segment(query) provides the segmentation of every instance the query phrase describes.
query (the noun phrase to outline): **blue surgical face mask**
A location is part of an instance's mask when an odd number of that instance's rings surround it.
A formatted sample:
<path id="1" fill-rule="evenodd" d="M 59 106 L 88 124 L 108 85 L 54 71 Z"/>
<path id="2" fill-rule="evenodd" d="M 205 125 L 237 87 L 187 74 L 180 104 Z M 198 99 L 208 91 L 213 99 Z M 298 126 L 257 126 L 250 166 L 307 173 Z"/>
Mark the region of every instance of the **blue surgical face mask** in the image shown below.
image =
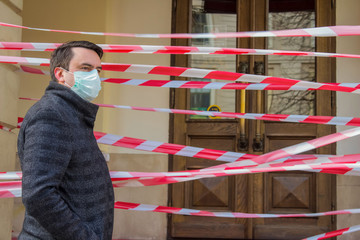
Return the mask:
<path id="1" fill-rule="evenodd" d="M 64 69 L 67 72 L 74 75 L 74 84 L 71 88 L 71 91 L 72 90 L 85 100 L 90 101 L 94 100 L 98 95 L 98 94 L 101 89 L 101 83 L 100 78 L 98 74 L 98 71 L 95 69 L 89 72 L 79 71 L 73 72 L 73 73 Z M 64 83 L 69 86 L 66 82 Z"/>

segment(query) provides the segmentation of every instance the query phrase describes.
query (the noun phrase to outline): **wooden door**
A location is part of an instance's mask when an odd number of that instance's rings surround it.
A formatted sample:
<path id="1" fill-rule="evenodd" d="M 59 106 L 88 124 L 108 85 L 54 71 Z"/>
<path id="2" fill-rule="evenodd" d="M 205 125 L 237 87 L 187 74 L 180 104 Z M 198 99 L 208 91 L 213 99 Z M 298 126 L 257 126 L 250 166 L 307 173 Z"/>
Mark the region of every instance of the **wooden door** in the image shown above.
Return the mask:
<path id="1" fill-rule="evenodd" d="M 334 176 L 307 172 L 283 172 L 204 179 L 183 183 L 172 184 L 169 188 L 169 204 L 172 206 L 217 211 L 268 213 L 288 213 L 315 212 L 331 210 L 334 205 Z M 256 31 L 331 25 L 333 8 L 331 0 L 186 0 L 174 0 L 173 32 L 212 32 Z M 200 118 L 196 116 L 174 115 L 171 119 L 171 142 L 200 147 L 257 154 L 261 154 L 331 133 L 335 130 L 328 126 L 229 119 L 220 119 Z M 241 112 L 245 105 L 245 112 L 260 112 L 289 114 L 332 115 L 334 111 L 333 107 L 334 97 L 331 92 L 237 91 L 230 90 L 179 89 L 171 91 L 171 108 L 205 110 L 212 105 L 218 105 L 222 111 Z M 334 217 L 283 219 L 239 219 L 170 215 L 168 237 L 172 239 L 180 238 L 255 239 L 298 239 L 331 230 L 334 225 Z M 311 59 L 302 57 L 211 55 L 174 55 L 172 65 L 179 66 L 271 75 L 319 82 L 334 81 L 334 60 L 325 59 Z M 173 40 L 173 45 L 284 49 L 333 52 L 333 39 L 288 38 L 267 39 L 263 38 L 243 39 L 181 39 Z M 222 163 L 209 160 L 170 156 L 170 171 L 199 169 Z M 326 154 L 334 153 L 333 145 L 312 151 L 313 153 Z"/>

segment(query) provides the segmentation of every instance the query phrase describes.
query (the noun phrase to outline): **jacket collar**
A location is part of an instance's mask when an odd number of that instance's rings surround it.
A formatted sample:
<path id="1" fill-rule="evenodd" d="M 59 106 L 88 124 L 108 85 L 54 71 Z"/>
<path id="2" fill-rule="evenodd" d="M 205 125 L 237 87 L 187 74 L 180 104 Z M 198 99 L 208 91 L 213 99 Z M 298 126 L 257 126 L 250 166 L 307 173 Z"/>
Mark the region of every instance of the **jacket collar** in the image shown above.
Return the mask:
<path id="1" fill-rule="evenodd" d="M 52 94 L 57 96 L 63 99 L 68 103 L 72 105 L 77 112 L 80 118 L 83 116 L 84 120 L 88 123 L 93 127 L 96 116 L 99 106 L 88 101 L 83 99 L 68 87 L 53 81 L 50 81 L 49 85 L 46 89 L 45 94 Z"/>

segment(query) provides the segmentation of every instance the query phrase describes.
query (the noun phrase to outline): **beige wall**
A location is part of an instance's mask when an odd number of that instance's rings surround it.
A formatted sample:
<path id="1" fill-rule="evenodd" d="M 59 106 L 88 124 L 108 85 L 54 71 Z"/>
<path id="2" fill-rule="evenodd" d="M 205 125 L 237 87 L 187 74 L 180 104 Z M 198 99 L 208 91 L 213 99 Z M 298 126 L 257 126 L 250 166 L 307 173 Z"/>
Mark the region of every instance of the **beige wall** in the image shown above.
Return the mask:
<path id="1" fill-rule="evenodd" d="M 106 32 L 149 33 L 167 33 L 171 31 L 171 0 L 144 0 L 136 1 L 128 0 L 116 1 L 108 1 L 106 12 Z M 167 142 L 169 129 L 168 122 L 168 114 L 114 109 L 102 109 L 103 119 L 103 131 L 114 134 L 151 140 Z M 166 214 L 157 214 L 138 212 L 129 212 L 122 210 L 115 210 L 115 221 L 114 238 L 162 239 L 166 239 Z M 104 102 L 112 104 L 148 107 L 158 107 L 169 108 L 169 89 L 143 87 L 123 86 L 108 83 L 104 88 Z M 127 149 L 106 146 L 101 148 L 110 154 L 110 166 L 112 170 L 127 171 L 168 171 L 167 155 L 154 154 Z M 161 205 L 167 205 L 167 185 L 155 187 L 127 188 L 116 189 L 116 200 Z M 170 66 L 170 55 L 120 54 L 106 54 L 104 61 L 109 62 L 161 65 Z M 157 40 L 126 38 L 106 37 L 106 44 L 126 44 L 133 45 L 137 44 L 152 45 L 170 45 L 169 39 Z M 105 77 L 155 79 L 169 79 L 163 76 L 150 76 L 142 74 L 129 74 L 114 72 L 105 73 Z"/>
<path id="2" fill-rule="evenodd" d="M 105 1 L 87 0 L 84 8 L 84 1 L 76 1 L 64 0 L 54 8 L 54 2 L 46 0 L 24 1 L 23 25 L 35 27 L 103 32 L 165 33 L 171 32 L 171 0 L 109 0 Z M 169 120 L 168 114 L 114 109 L 100 109 L 95 124 L 95 130 L 119 135 L 168 142 Z M 167 225 L 166 214 L 139 213 L 122 210 L 115 210 L 114 239 L 124 238 L 139 239 L 165 239 Z M 169 89 L 124 86 L 107 83 L 103 86 L 102 94 L 94 101 L 101 103 L 148 107 L 159 107 L 168 108 L 169 102 Z M 105 152 L 110 154 L 109 169 L 115 171 L 168 171 L 168 162 L 167 155 L 149 153 L 103 145 L 99 147 Z M 95 36 L 29 31 L 23 30 L 22 42 L 63 42 L 71 40 L 88 40 L 97 43 L 119 44 L 170 45 L 170 40 L 157 40 Z M 158 187 L 124 188 L 115 190 L 116 200 L 163 205 L 167 205 L 167 185 Z M 106 53 L 102 61 L 109 62 L 162 65 L 170 66 L 170 55 L 155 55 Z M 48 84 L 49 76 L 42 76 L 26 74 L 21 74 L 20 96 L 40 98 Z M 102 77 L 168 79 L 168 77 L 160 76 L 150 76 L 138 74 L 127 74 L 116 72 L 104 72 Z M 23 215 L 23 209 L 21 203 L 17 200 L 14 229 L 20 231 Z M 19 108 L 17 115 L 24 116 L 27 110 L 35 102 L 27 101 L 19 101 Z M 50 53 L 23 52 L 22 56 L 49 58 Z"/>
<path id="3" fill-rule="evenodd" d="M 167 33 L 171 32 L 171 0 L 121 0 L 123 1 L 110 0 L 107 7 L 106 30 L 108 32 L 145 33 Z M 110 133 L 139 138 L 167 142 L 168 140 L 168 114 L 114 109 L 107 109 L 102 111 L 104 112 L 104 130 Z M 168 108 L 169 104 L 169 89 L 163 88 L 124 86 L 113 84 L 108 84 L 104 86 L 104 102 L 114 104 L 135 106 Z M 105 62 L 112 62 L 138 64 L 163 65 L 170 66 L 170 55 L 136 54 L 107 54 L 105 58 Z M 110 37 L 106 37 L 106 42 L 110 44 L 149 45 L 170 45 L 170 39 L 141 39 Z M 161 76 L 141 74 L 130 74 L 115 72 L 108 72 L 105 76 L 110 77 L 148 79 L 170 79 L 166 76 Z M 122 148 L 108 148 L 109 152 L 136 153 L 146 153 Z"/>
<path id="4" fill-rule="evenodd" d="M 9 127 L 13 127 L 17 125 L 17 114 L 18 102 L 17 102 L 19 87 L 19 75 L 14 72 L 15 68 L 12 66 L 4 64 L 0 64 L 0 124 L 5 125 Z M 0 131 L 0 171 L 15 171 L 16 149 L 16 141 L 17 137 L 15 133 Z M 10 199 L 0 199 L 0 239 L 11 239 L 12 231 L 13 207 L 14 199 L 8 198 Z M 22 0 L 18 0 L 14 1 L 0 1 L 0 22 L 9 22 L 15 24 L 22 24 L 22 18 L 21 14 L 22 8 Z M 21 41 L 21 30 L 2 27 L 0 27 L 0 41 Z M 15 51 L 6 51 L 0 51 L 0 55 L 11 55 L 18 56 L 19 53 Z"/>
<path id="5" fill-rule="evenodd" d="M 337 209 L 355 208 L 359 208 L 360 188 L 360 178 L 347 176 L 337 175 Z M 360 1 L 356 0 L 337 0 L 336 16 L 336 25 L 360 25 L 360 17 L 359 13 L 360 9 Z M 358 107 L 360 102 L 360 96 L 355 94 L 343 93 L 337 93 L 337 116 L 360 117 L 360 108 Z M 360 69 L 359 66 L 359 60 L 355 59 L 337 59 L 337 82 L 359 82 Z M 337 37 L 337 53 L 347 53 L 360 54 L 360 37 Z M 344 141 L 338 142 L 337 147 L 337 154 L 352 154 L 359 153 L 359 147 L 360 137 L 355 137 Z M 360 214 L 350 215 L 338 216 L 337 221 L 337 228 L 339 229 L 355 225 L 360 224 Z M 360 232 L 359 232 L 339 237 L 339 239 L 360 239 Z M 337 127 L 338 131 L 348 129 L 348 127 Z"/>
<path id="6" fill-rule="evenodd" d="M 120 1 L 110 0 L 107 5 L 106 14 L 106 32 L 147 33 L 171 33 L 171 0 L 124 0 Z M 169 122 L 168 114 L 115 109 L 103 109 L 103 131 L 114 134 L 157 141 L 168 142 Z M 166 214 L 157 213 L 129 212 L 122 210 L 116 210 L 114 238 L 145 239 L 166 239 Z M 106 84 L 104 88 L 104 103 L 134 106 L 169 108 L 169 89 L 144 87 L 124 86 L 113 84 Z M 168 171 L 167 155 L 155 154 L 128 149 L 113 147 L 103 147 L 102 149 L 110 154 L 110 165 L 112 170 L 135 171 Z M 116 189 L 116 200 L 159 205 L 167 205 L 167 185 L 154 187 L 126 188 Z M 111 62 L 138 64 L 161 65 L 170 66 L 170 55 L 132 54 L 113 54 L 106 54 L 104 61 Z M 170 39 L 140 39 L 128 38 L 106 37 L 106 43 L 110 44 L 147 45 L 170 45 Z M 151 79 L 169 79 L 168 77 L 142 74 L 128 74 L 116 72 L 108 72 L 104 77 Z"/>

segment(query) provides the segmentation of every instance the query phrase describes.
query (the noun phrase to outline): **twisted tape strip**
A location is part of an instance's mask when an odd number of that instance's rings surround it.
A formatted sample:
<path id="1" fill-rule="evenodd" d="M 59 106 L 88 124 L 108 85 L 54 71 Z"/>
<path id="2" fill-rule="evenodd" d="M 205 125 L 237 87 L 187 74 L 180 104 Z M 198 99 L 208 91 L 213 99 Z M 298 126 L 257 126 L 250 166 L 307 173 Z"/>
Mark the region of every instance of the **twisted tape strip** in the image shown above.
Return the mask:
<path id="1" fill-rule="evenodd" d="M 310 171 L 344 175 L 359 176 L 360 162 L 355 163 L 337 163 L 317 164 L 299 164 L 291 166 L 286 165 L 275 167 L 272 166 L 268 167 L 256 167 L 228 170 L 216 169 L 203 171 L 199 170 L 179 172 L 157 172 L 152 173 L 142 172 L 112 172 L 111 176 L 114 182 L 113 187 L 128 187 L 151 186 L 176 183 L 190 181 L 205 178 L 210 178 L 257 173 L 293 171 Z"/>
<path id="2" fill-rule="evenodd" d="M 360 209 L 348 209 L 342 210 L 308 214 L 288 214 L 284 216 L 286 214 L 253 214 L 234 212 L 212 212 L 192 209 L 169 207 L 134 203 L 117 201 L 114 205 L 114 208 L 118 209 L 140 211 L 147 211 L 168 213 L 181 215 L 204 216 L 220 217 L 239 218 L 270 218 L 293 217 L 304 217 L 327 216 L 331 215 L 354 214 L 359 213 Z M 15 182 L 8 182 L 0 183 L 0 198 L 6 198 L 21 197 L 21 181 Z M 360 225 L 355 225 L 355 226 L 334 231 L 318 235 L 311 237 L 303 239 L 305 240 L 316 240 L 325 239 L 346 234 L 358 231 L 360 230 Z"/>
<path id="3" fill-rule="evenodd" d="M 356 225 L 354 226 L 345 228 L 329 232 L 321 234 L 307 238 L 303 239 L 304 240 L 318 240 L 327 239 L 329 238 L 343 235 L 358 231 L 360 230 L 360 225 Z"/>
<path id="4" fill-rule="evenodd" d="M 344 117 L 322 116 L 298 115 L 274 114 L 250 113 L 219 112 L 209 111 L 182 110 L 180 109 L 153 108 L 141 107 L 137 107 L 121 105 L 101 104 L 96 104 L 101 107 L 124 109 L 144 111 L 157 112 L 179 114 L 209 116 L 217 117 L 236 118 L 256 120 L 280 121 L 283 122 L 310 123 L 333 125 L 360 126 L 360 118 L 352 117 Z M 21 97 L 18 99 L 25 100 L 30 100 L 37 101 L 40 99 L 32 98 L 25 98 Z"/>
<path id="5" fill-rule="evenodd" d="M 250 166 L 267 163 L 272 161 L 283 162 L 293 155 L 316 148 L 360 134 L 360 128 L 358 127 L 318 138 L 268 153 L 261 156 L 228 151 L 210 149 L 160 142 L 126 137 L 94 131 L 94 135 L 98 143 L 146 151 L 156 152 L 177 155 L 188 157 L 203 158 L 212 160 L 216 160 L 228 162 L 232 162 L 229 164 L 224 164 L 216 166 L 216 168 L 238 168 L 244 166 Z M 19 125 L 21 125 L 23 119 L 19 118 Z M 310 157 L 316 157 L 311 155 L 310 155 Z"/>
<path id="6" fill-rule="evenodd" d="M 356 136 L 360 134 L 360 126 L 355 128 L 349 129 L 341 132 L 335 133 L 314 139 L 304 142 L 287 147 L 267 153 L 256 157 L 250 160 L 258 164 L 262 164 L 276 161 L 279 162 L 283 162 L 282 159 L 287 157 L 314 149 L 342 140 Z M 244 166 L 244 161 L 239 161 L 237 162 L 227 163 L 220 165 L 214 167 L 217 168 L 222 168 L 226 170 L 231 170 L 240 168 Z"/>
<path id="7" fill-rule="evenodd" d="M 242 89 L 249 90 L 298 90 L 302 91 L 311 90 L 322 90 L 320 89 L 316 89 L 300 86 L 294 86 L 281 84 L 263 83 L 228 83 L 216 82 L 194 81 L 161 80 L 139 79 L 133 79 L 111 78 L 101 78 L 101 81 L 111 83 L 128 85 L 133 86 L 160 87 L 172 88 L 201 89 L 234 89 L 238 90 Z M 23 66 L 21 64 L 19 71 L 28 73 L 45 75 L 49 75 L 49 72 L 40 69 Z M 343 87 L 347 87 L 359 89 L 360 85 L 359 83 L 323 83 L 325 84 Z"/>
<path id="8" fill-rule="evenodd" d="M 21 197 L 21 181 L 12 181 L 8 182 L 0 182 L 0 198 L 6 198 Z"/>
<path id="9" fill-rule="evenodd" d="M 315 213 L 284 214 L 260 214 L 254 213 L 232 212 L 215 212 L 183 208 L 170 207 L 164 206 L 143 204 L 126 202 L 121 201 L 117 201 L 113 206 L 117 209 L 140 211 L 161 212 L 181 215 L 202 216 L 218 217 L 237 218 L 281 218 L 304 217 L 315 217 L 335 215 L 351 214 L 355 214 L 360 213 L 360 209 L 348 209 Z M 21 188 L 21 181 L 16 182 L 4 182 L 3 186 L 4 185 L 15 186 L 6 188 L 9 189 L 11 188 L 18 190 L 13 193 L 14 196 L 7 195 L 9 196 L 2 195 L 1 198 L 12 197 L 21 197 L 21 191 L 17 191 Z"/>
<path id="10" fill-rule="evenodd" d="M 347 87 L 338 85 L 323 83 L 310 82 L 299 80 L 275 77 L 239 73 L 223 71 L 201 69 L 177 67 L 170 67 L 150 65 L 129 64 L 111 63 L 102 63 L 103 70 L 124 72 L 149 74 L 164 75 L 187 77 L 205 78 L 223 80 L 228 80 L 244 82 L 267 83 L 305 87 L 321 90 L 327 90 L 348 92 L 360 94 L 360 90 L 352 87 Z M 49 59 L 39 58 L 32 58 L 8 56 L 0 56 L 0 63 L 2 63 L 32 65 L 43 66 L 49 66 Z"/>
<path id="11" fill-rule="evenodd" d="M 307 123 L 311 123 L 331 125 L 339 125 L 356 126 L 360 126 L 360 118 L 352 117 L 345 117 L 323 116 L 297 115 L 275 114 L 249 113 L 220 112 L 208 111 L 183 110 L 179 109 L 154 108 L 138 107 L 119 105 L 101 104 L 96 104 L 102 107 L 114 108 L 145 111 L 156 112 L 170 113 L 177 114 L 196 115 L 217 117 L 236 118 L 258 120 L 278 121 L 283 122 Z"/>
<path id="12" fill-rule="evenodd" d="M 256 165 L 252 168 L 267 168 L 272 167 L 276 168 L 281 167 L 285 167 L 299 165 L 313 165 L 345 163 L 358 163 L 360 160 L 360 154 L 352 154 L 348 155 L 335 156 L 331 155 L 299 155 L 291 156 L 287 158 L 280 161 L 275 161 L 271 163 Z M 167 172 L 152 173 L 142 172 L 134 172 L 134 175 L 132 172 L 112 171 L 110 173 L 112 179 L 117 181 L 120 179 L 126 179 L 130 176 L 133 178 L 149 177 L 158 176 L 187 177 L 191 175 L 191 173 L 201 172 L 201 170 L 195 170 L 191 171 Z M 0 172 L 0 180 L 17 180 L 22 179 L 22 171 L 15 171 L 13 172 Z M 344 171 L 337 174 L 348 174 Z M 330 166 L 331 169 L 334 166 Z M 326 171 L 326 168 L 322 169 Z"/>
<path id="13" fill-rule="evenodd" d="M 298 85 L 291 85 L 272 83 L 231 83 L 217 82 L 195 81 L 162 80 L 140 79 L 133 79 L 111 78 L 102 78 L 101 80 L 104 82 L 135 86 L 157 87 L 174 88 L 197 89 L 223 89 L 232 90 L 230 89 L 239 90 L 243 89 L 246 90 L 295 90 L 299 91 L 318 90 L 324 90 L 320 88 L 315 88 L 302 86 Z M 321 83 L 328 85 L 343 87 L 358 89 L 360 88 L 360 83 Z M 332 91 L 337 91 L 339 90 L 333 87 Z"/>
<path id="14" fill-rule="evenodd" d="M 360 58 L 360 55 L 352 54 L 331 53 L 319 52 L 297 51 L 278 50 L 262 49 L 231 48 L 207 47 L 181 46 L 169 46 L 147 45 L 122 45 L 100 44 L 96 44 L 102 48 L 104 52 L 129 53 L 163 54 L 204 54 L 249 55 L 275 55 L 298 56 L 327 57 L 357 58 Z M 45 43 L 23 42 L 0 42 L 0 49 L 11 50 L 34 51 L 52 51 L 63 44 L 59 43 Z"/>
<path id="15" fill-rule="evenodd" d="M 223 161 L 230 162 L 249 159 L 253 157 L 254 155 L 242 153 L 210 149 L 188 146 L 177 144 L 165 143 L 156 141 L 152 141 L 134 138 L 126 137 L 100 132 L 94 132 L 95 137 L 98 143 L 103 144 L 122 147 L 146 151 L 162 153 L 177 155 L 181 156 L 199 158 L 203 158 L 213 160 Z"/>
<path id="16" fill-rule="evenodd" d="M 355 36 L 360 35 L 360 26 L 334 26 L 320 27 L 310 28 L 267 31 L 239 32 L 217 33 L 186 33 L 164 34 L 144 34 L 122 33 L 89 32 L 80 31 L 62 30 L 51 29 L 30 27 L 2 22 L 0 22 L 0 26 L 18 28 L 41 31 L 52 32 L 68 33 L 79 34 L 92 35 L 125 37 L 146 38 L 232 38 L 265 37 L 323 37 L 346 36 Z"/>
<path id="17" fill-rule="evenodd" d="M 360 128 L 358 127 L 341 132 L 332 134 L 305 142 L 281 149 L 258 156 L 241 155 L 241 162 L 238 156 L 239 153 L 216 150 L 212 150 L 199 148 L 200 152 L 196 151 L 192 151 L 193 147 L 189 147 L 181 145 L 174 145 L 178 147 L 175 150 L 169 143 L 154 142 L 136 139 L 129 138 L 98 132 L 94 132 L 96 138 L 99 144 L 100 143 L 116 146 L 123 146 L 135 149 L 165 153 L 190 157 L 195 157 L 220 160 L 225 159 L 230 160 L 231 163 L 227 163 L 210 168 L 199 170 L 202 171 L 211 171 L 215 169 L 231 170 L 240 169 L 244 167 L 259 165 L 275 161 L 279 162 L 283 162 L 287 160 L 287 157 L 316 148 L 358 135 L 360 134 Z M 191 148 L 188 150 L 185 148 Z"/>
<path id="18" fill-rule="evenodd" d="M 299 167 L 304 167 L 304 170 L 308 170 L 316 168 L 317 172 L 326 172 L 329 168 L 333 174 L 358 175 L 358 172 L 352 173 L 358 169 L 354 166 L 345 164 L 355 164 L 360 162 L 360 154 L 352 154 L 350 155 L 335 156 L 329 155 L 299 155 L 291 156 L 285 159 L 281 159 L 281 161 L 274 161 L 273 163 L 259 164 L 249 168 L 245 169 L 247 166 L 238 169 L 253 170 L 257 172 L 264 168 L 269 168 L 278 169 L 275 171 L 281 171 L 281 167 L 286 171 L 291 171 L 286 168 L 292 166 Z M 183 171 L 173 172 L 133 172 L 111 171 L 110 174 L 113 181 L 118 181 L 143 178 L 156 177 L 189 177 L 196 176 L 196 174 L 200 175 L 204 170 Z M 15 180 L 22 179 L 22 172 L 15 171 L 17 172 L 0 172 L 0 180 Z M 231 172 L 236 174 L 238 173 L 242 174 L 247 172 L 238 171 L 240 172 Z M 207 168 L 213 171 L 217 171 L 217 168 L 213 169 Z M 343 165 L 338 165 L 337 169 L 335 165 L 340 163 Z M 221 171 L 222 174 L 227 172 Z M 325 167 L 321 168 L 323 164 Z M 307 167 L 310 169 L 305 169 Z"/>
<path id="19" fill-rule="evenodd" d="M 170 207 L 157 205 L 153 205 L 134 203 L 118 201 L 115 204 L 115 208 L 118 209 L 138 211 L 154 212 L 158 212 L 176 214 L 181 215 L 200 216 L 215 217 L 238 218 L 278 218 L 301 217 L 314 217 L 335 215 L 350 214 L 355 214 L 360 213 L 360 209 L 347 209 L 343 210 L 331 211 L 316 213 L 311 213 L 289 214 L 259 214 L 253 213 L 231 212 L 213 212 L 209 211 L 199 210 L 184 208 Z"/>

